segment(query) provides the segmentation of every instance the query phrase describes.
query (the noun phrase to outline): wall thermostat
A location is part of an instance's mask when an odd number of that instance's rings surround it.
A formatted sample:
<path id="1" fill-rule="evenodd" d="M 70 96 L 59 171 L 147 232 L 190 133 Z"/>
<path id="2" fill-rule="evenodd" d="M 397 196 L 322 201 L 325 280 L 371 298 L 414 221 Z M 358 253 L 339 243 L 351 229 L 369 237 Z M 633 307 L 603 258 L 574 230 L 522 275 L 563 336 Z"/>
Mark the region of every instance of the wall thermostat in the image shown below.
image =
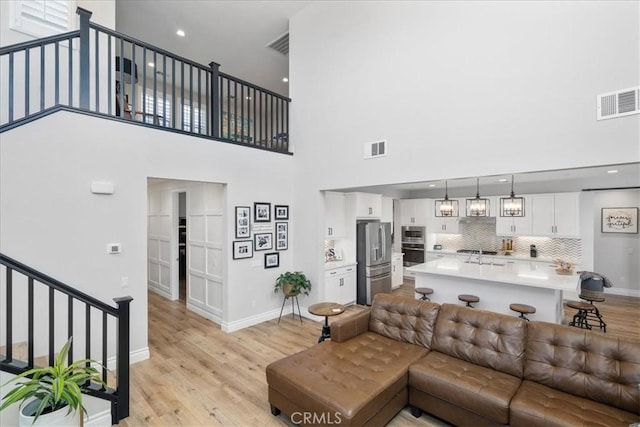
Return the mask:
<path id="1" fill-rule="evenodd" d="M 107 253 L 110 254 L 116 254 L 121 253 L 121 244 L 119 243 L 109 243 L 107 247 Z"/>

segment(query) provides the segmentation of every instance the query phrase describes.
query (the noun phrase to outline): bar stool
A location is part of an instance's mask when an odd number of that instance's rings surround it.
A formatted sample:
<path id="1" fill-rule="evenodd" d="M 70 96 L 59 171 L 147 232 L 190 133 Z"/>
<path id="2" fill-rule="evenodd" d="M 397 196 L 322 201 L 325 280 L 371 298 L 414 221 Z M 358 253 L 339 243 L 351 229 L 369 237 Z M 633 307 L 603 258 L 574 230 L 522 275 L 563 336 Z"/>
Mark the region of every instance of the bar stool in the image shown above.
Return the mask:
<path id="1" fill-rule="evenodd" d="M 422 295 L 420 299 L 423 300 L 429 300 L 430 302 L 430 298 L 426 296 L 429 295 L 433 294 L 433 289 L 426 287 L 417 287 L 419 288 L 415 288 L 415 292 Z"/>
<path id="2" fill-rule="evenodd" d="M 465 302 L 467 307 L 471 307 L 473 308 L 475 307 L 470 304 L 474 303 L 478 303 L 480 299 L 477 296 L 473 295 L 465 294 L 461 294 L 457 296 L 459 300 Z"/>
<path id="3" fill-rule="evenodd" d="M 524 304 L 517 303 L 513 303 L 509 305 L 510 310 L 520 313 L 519 317 L 524 319 L 528 321 L 531 320 L 525 315 L 528 314 L 532 314 L 536 312 L 536 308 L 532 306 Z"/>
<path id="4" fill-rule="evenodd" d="M 605 298 L 592 295 L 587 293 L 588 294 L 580 294 L 579 298 L 588 302 L 594 309 L 587 311 L 585 318 L 585 322 L 589 317 L 593 320 L 598 323 L 598 327 L 606 334 L 606 324 L 603 320 L 602 316 L 598 308 L 593 302 L 604 302 Z"/>
<path id="5" fill-rule="evenodd" d="M 596 308 L 593 304 L 588 303 L 580 301 L 568 301 L 567 304 L 568 307 L 578 310 L 578 312 L 573 316 L 572 321 L 567 325 L 591 330 L 592 328 L 588 321 L 588 317 L 590 317 L 590 313 L 594 312 Z"/>

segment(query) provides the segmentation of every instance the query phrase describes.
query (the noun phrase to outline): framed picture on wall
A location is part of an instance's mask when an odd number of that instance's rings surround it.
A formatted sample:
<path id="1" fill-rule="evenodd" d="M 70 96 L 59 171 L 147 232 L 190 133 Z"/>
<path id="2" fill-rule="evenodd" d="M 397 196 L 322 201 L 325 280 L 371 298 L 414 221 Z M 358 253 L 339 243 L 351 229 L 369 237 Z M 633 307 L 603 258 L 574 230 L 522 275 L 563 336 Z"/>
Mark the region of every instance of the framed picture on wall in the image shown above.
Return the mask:
<path id="1" fill-rule="evenodd" d="M 280 251 L 288 249 L 288 222 L 276 222 L 276 250 Z"/>
<path id="2" fill-rule="evenodd" d="M 255 247 L 256 251 L 270 250 L 273 249 L 273 233 L 256 233 L 254 236 L 255 243 Z"/>
<path id="3" fill-rule="evenodd" d="M 271 222 L 271 203 L 261 202 L 254 202 L 254 222 Z"/>
<path id="4" fill-rule="evenodd" d="M 266 253 L 264 259 L 264 267 L 265 269 L 279 267 L 279 254 L 278 252 L 275 252 L 271 253 Z"/>
<path id="5" fill-rule="evenodd" d="M 244 240 L 240 241 L 233 241 L 233 259 L 237 259 L 252 258 L 253 256 L 253 241 L 249 240 Z"/>
<path id="6" fill-rule="evenodd" d="M 274 208 L 274 219 L 277 220 L 288 220 L 289 218 L 289 206 L 287 205 L 275 205 Z"/>
<path id="7" fill-rule="evenodd" d="M 626 207 L 624 208 L 602 208 L 601 219 L 601 229 L 602 233 L 622 233 L 633 234 L 638 233 L 638 213 L 639 209 L 636 207 Z"/>
<path id="8" fill-rule="evenodd" d="M 250 207 L 246 206 L 235 206 L 235 236 L 237 239 L 248 238 L 250 237 Z"/>

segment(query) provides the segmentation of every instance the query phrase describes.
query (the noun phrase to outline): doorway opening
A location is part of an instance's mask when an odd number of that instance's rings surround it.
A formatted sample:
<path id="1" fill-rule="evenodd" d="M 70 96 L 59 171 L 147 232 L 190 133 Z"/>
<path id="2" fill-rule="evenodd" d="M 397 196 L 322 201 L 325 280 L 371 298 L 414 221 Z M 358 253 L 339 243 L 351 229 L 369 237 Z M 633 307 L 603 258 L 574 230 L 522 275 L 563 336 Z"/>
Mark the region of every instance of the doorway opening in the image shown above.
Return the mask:
<path id="1" fill-rule="evenodd" d="M 186 300 L 187 258 L 187 216 L 186 212 L 187 196 L 187 192 L 181 192 L 177 193 L 178 199 L 178 255 L 179 253 L 178 262 L 179 277 L 178 284 L 179 291 L 178 294 L 178 299 L 184 304 L 186 304 Z"/>

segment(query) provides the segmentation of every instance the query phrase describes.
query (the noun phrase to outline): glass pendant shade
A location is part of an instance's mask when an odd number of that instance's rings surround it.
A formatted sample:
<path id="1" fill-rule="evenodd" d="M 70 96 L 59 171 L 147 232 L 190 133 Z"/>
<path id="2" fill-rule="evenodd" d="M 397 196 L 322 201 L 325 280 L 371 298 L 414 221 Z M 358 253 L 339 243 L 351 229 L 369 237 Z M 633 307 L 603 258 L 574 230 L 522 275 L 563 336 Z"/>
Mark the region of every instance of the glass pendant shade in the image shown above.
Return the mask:
<path id="1" fill-rule="evenodd" d="M 500 216 L 505 217 L 525 217 L 525 206 L 524 197 L 516 197 L 514 192 L 513 185 L 514 178 L 512 174 L 511 187 L 511 192 L 510 197 L 500 198 Z"/>
<path id="2" fill-rule="evenodd" d="M 477 178 L 477 191 L 475 199 L 466 199 L 466 212 L 468 217 L 485 217 L 489 215 L 489 200 L 484 198 L 480 198 L 479 191 L 479 178 Z"/>
<path id="3" fill-rule="evenodd" d="M 448 197 L 448 189 L 447 182 L 445 182 L 445 198 L 442 200 L 435 200 L 435 217 L 458 217 L 458 200 L 450 200 Z"/>

